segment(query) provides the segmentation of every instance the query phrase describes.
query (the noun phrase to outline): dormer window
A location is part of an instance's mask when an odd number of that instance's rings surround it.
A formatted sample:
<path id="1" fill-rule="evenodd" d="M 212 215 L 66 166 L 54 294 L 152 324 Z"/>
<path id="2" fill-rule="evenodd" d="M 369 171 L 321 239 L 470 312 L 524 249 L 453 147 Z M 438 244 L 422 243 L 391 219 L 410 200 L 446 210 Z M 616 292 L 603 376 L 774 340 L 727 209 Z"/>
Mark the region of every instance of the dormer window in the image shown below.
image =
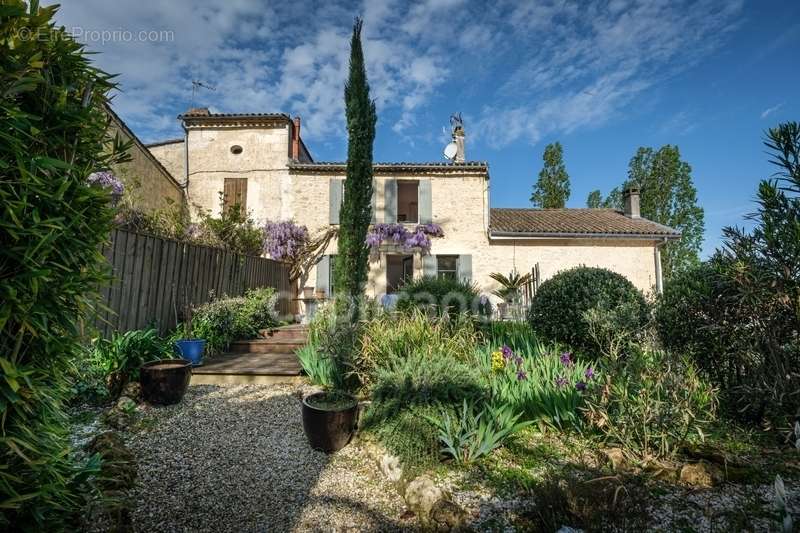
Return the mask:
<path id="1" fill-rule="evenodd" d="M 419 223 L 419 181 L 415 180 L 397 180 L 397 222 L 406 223 Z"/>

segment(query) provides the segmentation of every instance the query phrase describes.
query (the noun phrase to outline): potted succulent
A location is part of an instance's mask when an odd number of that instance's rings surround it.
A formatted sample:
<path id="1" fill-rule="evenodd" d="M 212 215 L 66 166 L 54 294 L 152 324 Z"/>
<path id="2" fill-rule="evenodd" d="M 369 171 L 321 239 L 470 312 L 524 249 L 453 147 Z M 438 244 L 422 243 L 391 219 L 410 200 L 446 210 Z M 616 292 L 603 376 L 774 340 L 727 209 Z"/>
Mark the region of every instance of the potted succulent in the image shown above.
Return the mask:
<path id="1" fill-rule="evenodd" d="M 183 338 L 175 341 L 175 346 L 177 351 L 182 358 L 189 361 L 192 366 L 201 366 L 206 346 L 206 340 L 192 337 L 192 309 L 190 305 L 184 306 L 184 320 L 182 325 L 183 333 Z"/>
<path id="2" fill-rule="evenodd" d="M 345 446 L 350 440 L 354 432 L 357 420 L 358 400 L 348 390 L 348 382 L 346 358 L 354 347 L 355 331 L 353 326 L 339 324 L 332 329 L 318 348 L 331 359 L 331 386 L 329 390 L 312 394 L 302 399 L 302 417 L 304 430 L 312 448 L 327 452 L 337 451 Z"/>

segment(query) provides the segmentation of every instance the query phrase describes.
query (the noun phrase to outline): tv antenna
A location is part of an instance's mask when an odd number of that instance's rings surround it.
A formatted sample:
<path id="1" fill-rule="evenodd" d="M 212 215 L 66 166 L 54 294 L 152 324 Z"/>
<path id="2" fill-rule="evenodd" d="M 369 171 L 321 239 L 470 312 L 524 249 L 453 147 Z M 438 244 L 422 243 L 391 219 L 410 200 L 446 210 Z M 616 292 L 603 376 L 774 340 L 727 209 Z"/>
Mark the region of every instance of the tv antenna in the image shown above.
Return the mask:
<path id="1" fill-rule="evenodd" d="M 213 91 L 217 90 L 216 88 L 208 84 L 198 80 L 192 80 L 192 90 L 191 107 L 194 107 L 195 97 L 196 91 L 201 88 Z"/>

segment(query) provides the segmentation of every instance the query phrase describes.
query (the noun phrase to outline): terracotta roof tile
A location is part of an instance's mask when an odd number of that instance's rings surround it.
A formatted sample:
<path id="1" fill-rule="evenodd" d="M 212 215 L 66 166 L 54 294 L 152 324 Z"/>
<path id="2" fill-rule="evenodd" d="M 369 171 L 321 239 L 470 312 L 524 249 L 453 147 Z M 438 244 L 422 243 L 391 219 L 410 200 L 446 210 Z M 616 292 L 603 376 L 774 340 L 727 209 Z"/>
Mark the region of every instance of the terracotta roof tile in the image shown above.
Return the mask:
<path id="1" fill-rule="evenodd" d="M 373 163 L 373 167 L 376 172 L 428 170 L 467 170 L 488 172 L 488 163 L 481 161 L 469 161 L 460 163 L 444 162 L 377 162 Z M 346 162 L 326 162 L 303 163 L 290 163 L 290 169 L 297 170 L 322 171 L 329 171 L 344 172 L 346 169 Z"/>
<path id="2" fill-rule="evenodd" d="M 623 236 L 679 238 L 681 233 L 671 228 L 643 218 L 628 218 L 623 212 L 612 209 L 569 209 L 492 208 L 490 214 L 490 231 L 494 236 L 515 235 L 535 236 L 594 237 L 614 237 Z"/>

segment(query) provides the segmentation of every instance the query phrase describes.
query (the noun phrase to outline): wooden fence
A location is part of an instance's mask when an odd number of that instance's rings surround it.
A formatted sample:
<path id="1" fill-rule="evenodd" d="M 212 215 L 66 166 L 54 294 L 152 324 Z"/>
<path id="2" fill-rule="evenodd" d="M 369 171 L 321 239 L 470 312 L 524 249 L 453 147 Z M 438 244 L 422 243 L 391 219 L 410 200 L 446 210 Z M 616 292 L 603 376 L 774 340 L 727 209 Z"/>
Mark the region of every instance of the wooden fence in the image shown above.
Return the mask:
<path id="1" fill-rule="evenodd" d="M 239 255 L 223 249 L 189 244 L 168 239 L 116 229 L 112 232 L 111 243 L 102 250 L 113 269 L 114 282 L 101 291 L 101 302 L 107 309 L 102 309 L 96 325 L 104 336 L 110 336 L 110 332 L 155 327 L 162 333 L 177 326 L 177 318 L 182 318 L 185 305 L 197 306 L 210 300 L 212 294 L 235 296 L 243 294 L 249 288 L 274 287 L 279 294 L 277 310 L 282 317 L 290 314 L 294 290 L 290 281 L 288 265 L 270 259 Z"/>

